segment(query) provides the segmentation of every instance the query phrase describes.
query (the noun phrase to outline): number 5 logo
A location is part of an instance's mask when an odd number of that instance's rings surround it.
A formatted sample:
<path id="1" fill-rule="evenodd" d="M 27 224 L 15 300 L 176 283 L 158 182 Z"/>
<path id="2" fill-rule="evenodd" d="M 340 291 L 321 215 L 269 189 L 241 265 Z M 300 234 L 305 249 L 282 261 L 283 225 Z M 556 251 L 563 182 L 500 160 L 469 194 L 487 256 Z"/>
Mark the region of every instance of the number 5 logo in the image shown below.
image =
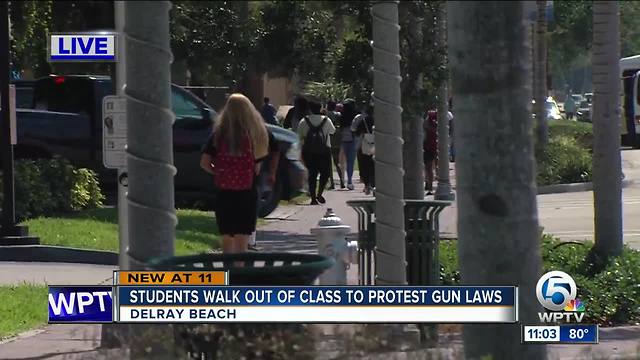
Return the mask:
<path id="1" fill-rule="evenodd" d="M 536 288 L 536 295 L 540 304 L 547 309 L 553 311 L 562 311 L 568 303 L 576 298 L 577 286 L 571 276 L 561 271 L 552 271 L 543 275 L 538 281 Z"/>

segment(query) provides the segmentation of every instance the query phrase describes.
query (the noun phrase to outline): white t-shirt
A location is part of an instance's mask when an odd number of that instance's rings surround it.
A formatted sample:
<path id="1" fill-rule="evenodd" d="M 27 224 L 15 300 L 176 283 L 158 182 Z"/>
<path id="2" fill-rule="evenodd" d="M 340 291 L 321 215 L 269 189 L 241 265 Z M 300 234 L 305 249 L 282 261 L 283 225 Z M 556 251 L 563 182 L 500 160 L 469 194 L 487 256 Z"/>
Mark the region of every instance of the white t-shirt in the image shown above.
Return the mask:
<path id="1" fill-rule="evenodd" d="M 336 129 L 330 118 L 326 116 L 313 114 L 308 116 L 309 121 L 311 122 L 312 126 L 319 126 L 326 117 L 326 120 L 322 128 L 322 132 L 326 138 L 326 145 L 331 148 L 331 139 L 330 135 L 335 133 Z M 297 128 L 297 132 L 303 143 L 306 137 L 309 130 L 309 127 L 304 117 L 300 121 Z"/>

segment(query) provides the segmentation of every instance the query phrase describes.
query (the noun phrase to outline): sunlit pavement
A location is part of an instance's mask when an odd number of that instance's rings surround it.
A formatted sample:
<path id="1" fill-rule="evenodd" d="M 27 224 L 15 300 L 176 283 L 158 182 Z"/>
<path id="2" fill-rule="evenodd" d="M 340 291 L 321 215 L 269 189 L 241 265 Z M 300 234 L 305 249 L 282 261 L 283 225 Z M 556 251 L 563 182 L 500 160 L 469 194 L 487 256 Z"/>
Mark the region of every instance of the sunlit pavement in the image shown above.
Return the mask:
<path id="1" fill-rule="evenodd" d="M 583 192 L 542 195 L 538 196 L 538 204 L 540 225 L 545 227 L 545 232 L 555 235 L 564 240 L 593 240 L 594 224 L 593 191 Z M 622 190 L 624 242 L 633 248 L 640 249 L 640 150 L 622 150 L 624 180 L 632 180 L 631 184 Z"/>
<path id="2" fill-rule="evenodd" d="M 586 240 L 593 241 L 594 226 L 593 191 L 538 195 L 537 199 L 538 205 L 538 214 L 540 226 L 544 226 L 544 232 L 558 237 L 564 240 L 582 241 Z M 633 248 L 640 249 L 640 150 L 622 150 L 623 170 L 626 179 L 632 183 L 623 189 L 623 220 L 624 242 Z M 445 238 L 457 238 L 457 211 L 456 206 L 454 202 L 451 207 L 442 212 L 440 219 L 441 236 Z M 452 183 L 455 189 L 455 177 L 454 164 L 451 164 Z"/>
<path id="3" fill-rule="evenodd" d="M 545 227 L 545 233 L 550 233 L 564 240 L 593 240 L 594 227 L 593 192 L 582 192 L 576 193 L 545 195 L 538 196 L 539 219 L 541 226 Z M 640 187 L 634 185 L 623 190 L 623 217 L 624 241 L 630 246 L 640 250 Z"/>

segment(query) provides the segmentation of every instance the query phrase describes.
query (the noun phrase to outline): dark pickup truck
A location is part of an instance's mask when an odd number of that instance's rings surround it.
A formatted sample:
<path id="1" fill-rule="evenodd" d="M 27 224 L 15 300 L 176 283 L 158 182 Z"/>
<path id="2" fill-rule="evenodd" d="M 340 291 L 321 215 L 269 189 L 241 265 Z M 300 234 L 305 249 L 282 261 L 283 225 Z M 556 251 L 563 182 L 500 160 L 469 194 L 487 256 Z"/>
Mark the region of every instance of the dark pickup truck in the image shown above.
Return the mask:
<path id="1" fill-rule="evenodd" d="M 110 77 L 104 76 L 72 75 L 58 76 L 53 75 L 33 81 L 32 99 L 21 99 L 21 103 L 31 103 L 30 109 L 17 108 L 17 127 L 18 143 L 15 148 L 16 158 L 45 158 L 58 154 L 77 166 L 91 168 L 99 174 L 103 187 L 108 193 L 116 188 L 116 171 L 104 168 L 102 158 L 102 101 L 105 96 L 114 94 Z M 212 178 L 199 168 L 200 149 L 212 132 L 212 124 L 216 114 L 214 110 L 190 92 L 176 85 L 172 85 L 172 107 L 176 117 L 173 130 L 174 164 L 178 170 L 175 179 L 176 200 L 185 199 L 201 199 L 213 205 L 215 201 L 215 188 Z M 272 190 L 265 192 L 261 200 L 260 209 L 261 216 L 266 216 L 274 210 L 281 199 L 291 199 L 304 189 L 305 169 L 299 158 L 298 138 L 295 133 L 273 125 L 267 125 L 277 142 L 280 150 L 280 158 L 276 184 Z M 260 181 L 264 182 L 265 176 L 261 176 Z"/>

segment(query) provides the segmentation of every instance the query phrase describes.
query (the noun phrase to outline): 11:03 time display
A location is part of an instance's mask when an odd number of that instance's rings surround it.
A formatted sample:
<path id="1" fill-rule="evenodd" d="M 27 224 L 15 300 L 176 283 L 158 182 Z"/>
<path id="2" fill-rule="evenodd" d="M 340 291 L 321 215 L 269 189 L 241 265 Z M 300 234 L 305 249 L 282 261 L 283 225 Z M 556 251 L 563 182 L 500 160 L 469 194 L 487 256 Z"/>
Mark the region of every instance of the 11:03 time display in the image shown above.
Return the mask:
<path id="1" fill-rule="evenodd" d="M 533 339 L 555 339 L 559 336 L 558 335 L 557 329 L 548 329 L 528 328 L 527 331 L 528 338 Z"/>
<path id="2" fill-rule="evenodd" d="M 556 342 L 560 341 L 561 333 L 560 326 L 524 326 L 524 342 Z"/>

